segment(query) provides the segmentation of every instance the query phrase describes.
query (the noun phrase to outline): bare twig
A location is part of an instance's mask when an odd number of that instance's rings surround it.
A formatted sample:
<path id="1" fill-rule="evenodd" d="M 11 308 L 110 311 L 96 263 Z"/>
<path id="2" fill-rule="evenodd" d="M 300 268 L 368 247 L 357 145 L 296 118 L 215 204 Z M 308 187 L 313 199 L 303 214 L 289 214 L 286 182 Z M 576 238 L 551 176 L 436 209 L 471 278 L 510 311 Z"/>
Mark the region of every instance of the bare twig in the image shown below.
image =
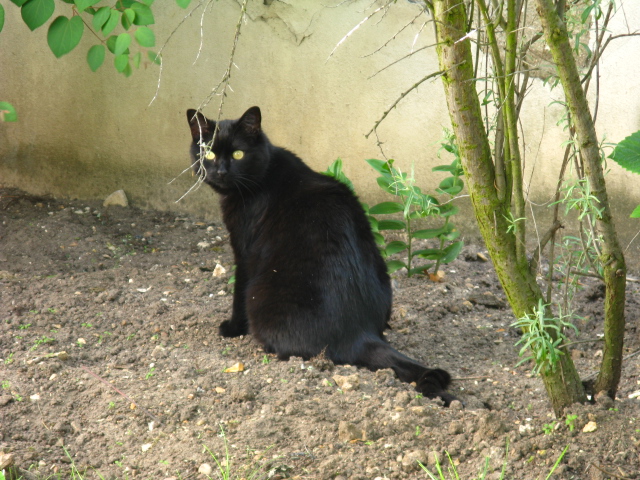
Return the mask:
<path id="1" fill-rule="evenodd" d="M 156 55 L 156 59 L 160 62 L 159 68 L 158 80 L 156 90 L 148 106 L 149 106 L 155 101 L 158 96 L 161 84 L 162 73 L 163 69 L 163 63 L 162 59 L 161 54 L 165 47 L 166 47 L 173 36 L 184 23 L 197 9 L 201 7 L 205 0 L 201 0 L 190 12 L 186 14 L 175 28 L 169 35 L 159 50 Z"/>
<path id="2" fill-rule="evenodd" d="M 443 74 L 452 69 L 462 64 L 460 63 L 454 65 L 448 69 L 432 73 L 426 76 L 420 80 L 399 96 L 396 100 L 383 114 L 381 118 L 377 121 L 369 132 L 364 136 L 367 138 L 375 131 L 381 123 L 387 116 L 400 102 L 405 97 L 412 91 L 418 88 L 418 86 L 427 80 Z"/>

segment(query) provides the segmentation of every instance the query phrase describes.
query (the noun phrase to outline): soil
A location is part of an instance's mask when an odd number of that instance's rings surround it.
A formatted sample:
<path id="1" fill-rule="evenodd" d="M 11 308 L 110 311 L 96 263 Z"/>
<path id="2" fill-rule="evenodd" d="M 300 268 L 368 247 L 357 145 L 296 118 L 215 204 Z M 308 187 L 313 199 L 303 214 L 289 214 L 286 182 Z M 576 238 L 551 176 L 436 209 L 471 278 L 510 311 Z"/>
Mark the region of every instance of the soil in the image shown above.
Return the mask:
<path id="1" fill-rule="evenodd" d="M 394 274 L 394 312 L 387 338 L 394 347 L 427 365 L 447 369 L 455 379 L 450 390 L 464 402 L 445 408 L 416 394 L 412 387 L 397 380 L 390 370 L 374 372 L 334 364 L 324 359 L 278 361 L 247 336 L 228 340 L 217 335 L 217 325 L 230 315 L 232 258 L 227 234 L 222 224 L 168 213 L 32 196 L 9 188 L 0 191 L 0 458 L 11 458 L 23 478 L 71 478 L 70 472 L 80 472 L 83 478 L 153 479 L 222 478 L 221 470 L 230 470 L 230 478 L 367 479 L 427 479 L 418 461 L 435 473 L 437 457 L 447 469 L 455 465 L 460 478 L 545 479 L 565 450 L 552 478 L 573 479 L 640 479 L 640 359 L 632 354 L 625 362 L 616 402 L 601 396 L 592 404 L 571 406 L 566 417 L 554 419 L 541 379 L 531 374 L 531 364 L 517 366 L 519 333 L 509 325 L 514 320 L 483 247 L 468 245 L 458 259 L 445 267 L 442 282 Z M 598 371 L 601 354 L 603 290 L 594 279 L 586 279 L 578 300 L 581 334 L 571 353 L 583 378 Z M 639 283 L 628 283 L 625 355 L 638 351 Z"/>

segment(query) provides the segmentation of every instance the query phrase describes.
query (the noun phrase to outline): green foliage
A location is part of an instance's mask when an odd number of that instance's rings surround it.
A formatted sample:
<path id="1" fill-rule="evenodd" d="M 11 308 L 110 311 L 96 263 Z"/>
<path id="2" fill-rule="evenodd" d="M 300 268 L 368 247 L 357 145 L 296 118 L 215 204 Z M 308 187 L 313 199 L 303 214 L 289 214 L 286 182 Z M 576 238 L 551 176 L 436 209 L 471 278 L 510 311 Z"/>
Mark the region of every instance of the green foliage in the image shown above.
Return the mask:
<path id="1" fill-rule="evenodd" d="M 41 27 L 51 20 L 56 8 L 68 10 L 68 15 L 60 15 L 53 19 L 49 25 L 47 35 L 47 43 L 53 54 L 58 58 L 74 50 L 80 42 L 86 29 L 92 33 L 92 38 L 98 38 L 101 43 L 91 46 L 87 53 L 87 62 L 91 70 L 95 72 L 104 62 L 107 48 L 113 55 L 114 66 L 118 72 L 128 76 L 143 63 L 143 57 L 153 64 L 160 64 L 161 60 L 158 54 L 149 50 L 156 46 L 155 34 L 149 26 L 155 24 L 155 18 L 151 7 L 153 0 L 11 0 L 21 11 L 21 17 L 29 29 L 33 31 Z M 0 6 L 0 33 L 4 25 L 5 14 L 4 7 Z M 179 8 L 186 8 L 192 0 L 175 0 Z M 4 114 L 4 121 L 16 121 L 10 114 Z M 11 110 L 5 106 L 3 101 L 0 105 L 0 110 Z M 114 34 L 119 25 L 123 32 Z"/>
<path id="2" fill-rule="evenodd" d="M 619 165 L 633 173 L 640 174 L 640 130 L 639 130 L 618 143 L 609 158 L 615 161 Z M 632 218 L 640 218 L 640 204 L 633 211 L 630 216 Z"/>
<path id="3" fill-rule="evenodd" d="M 575 425 L 575 421 L 577 420 L 578 416 L 575 414 L 568 414 L 565 420 L 565 425 L 570 429 L 568 430 L 572 431 L 576 428 Z"/>
<path id="4" fill-rule="evenodd" d="M 377 230 L 404 230 L 406 241 L 392 241 L 383 248 L 383 256 L 388 257 L 396 253 L 407 251 L 407 263 L 400 260 L 388 260 L 387 265 L 390 273 L 406 267 L 409 276 L 416 274 L 426 274 L 431 267 L 436 273 L 440 265 L 450 263 L 459 255 L 463 245 L 463 241 L 455 241 L 459 236 L 459 232 L 450 220 L 460 209 L 451 203 L 440 203 L 436 197 L 424 193 L 415 184 L 414 178 L 394 167 L 393 160 L 386 161 L 371 159 L 366 162 L 381 175 L 377 180 L 378 185 L 386 192 L 399 198 L 400 202 L 385 202 L 375 205 L 368 209 L 369 215 L 385 215 L 401 213 L 403 220 L 387 219 L 377 221 Z M 464 174 L 453 135 L 447 132 L 442 148 L 455 156 L 451 164 L 434 167 L 433 171 L 446 172 L 451 175 L 442 181 L 436 191 L 452 198 L 462 190 L 464 185 L 460 177 Z M 412 221 L 437 217 L 444 219 L 444 224 L 436 228 L 420 229 L 413 228 Z M 417 239 L 435 239 L 439 242 L 437 248 L 413 250 L 413 241 Z M 414 262 L 416 258 L 430 260 L 431 263 L 415 266 Z"/>
<path id="5" fill-rule="evenodd" d="M 0 101 L 0 121 L 9 122 L 13 122 L 17 121 L 17 113 L 13 105 L 7 102 Z"/>
<path id="6" fill-rule="evenodd" d="M 533 374 L 554 372 L 560 356 L 565 354 L 560 348 L 567 338 L 564 332 L 564 328 L 571 328 L 577 332 L 577 328 L 571 322 L 566 320 L 572 315 L 563 315 L 560 311 L 557 317 L 549 317 L 550 306 L 539 300 L 538 306 L 534 310 L 533 314 L 527 314 L 510 325 L 522 329 L 522 337 L 515 345 L 523 344 L 519 353 L 520 357 L 529 352 L 531 354 L 519 361 L 517 366 L 529 360 L 534 360 Z"/>

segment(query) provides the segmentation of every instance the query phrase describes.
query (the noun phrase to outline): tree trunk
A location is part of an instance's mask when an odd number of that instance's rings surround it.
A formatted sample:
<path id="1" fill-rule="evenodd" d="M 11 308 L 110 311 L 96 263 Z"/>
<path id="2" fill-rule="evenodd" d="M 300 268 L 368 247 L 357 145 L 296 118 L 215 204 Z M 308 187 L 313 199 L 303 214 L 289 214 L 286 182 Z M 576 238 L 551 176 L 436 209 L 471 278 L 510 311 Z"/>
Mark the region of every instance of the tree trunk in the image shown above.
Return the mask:
<path id="1" fill-rule="evenodd" d="M 434 0 L 432 13 L 436 27 L 437 50 L 445 93 L 453 129 L 456 136 L 468 187 L 478 225 L 492 259 L 495 269 L 515 315 L 519 318 L 533 311 L 543 297 L 535 278 L 525 261 L 517 256 L 516 237 L 508 232 L 511 213 L 510 204 L 500 200 L 495 185 L 495 171 L 487 134 L 484 128 L 479 100 L 475 87 L 470 41 L 462 38 L 466 35 L 466 17 L 464 3 L 457 0 Z M 578 375 L 570 356 L 565 354 L 561 356 L 555 371 L 546 373 L 542 377 L 555 413 L 560 416 L 565 407 L 577 402 L 585 402 L 586 398 Z"/>
<path id="2" fill-rule="evenodd" d="M 602 364 L 595 387 L 595 392 L 606 391 L 611 398 L 615 397 L 621 373 L 623 341 L 625 325 L 624 308 L 625 303 L 626 269 L 624 257 L 618 241 L 611 214 L 602 166 L 599 146 L 594 124 L 573 56 L 564 22 L 559 16 L 552 0 L 536 0 L 536 8 L 541 21 L 546 40 L 552 54 L 564 90 L 565 96 L 574 124 L 580 152 L 584 165 L 585 174 L 590 184 L 591 192 L 598 200 L 602 213 L 596 217 L 596 229 L 598 234 L 602 236 L 600 261 L 603 266 L 603 276 L 606 288 L 605 305 L 605 341 Z"/>

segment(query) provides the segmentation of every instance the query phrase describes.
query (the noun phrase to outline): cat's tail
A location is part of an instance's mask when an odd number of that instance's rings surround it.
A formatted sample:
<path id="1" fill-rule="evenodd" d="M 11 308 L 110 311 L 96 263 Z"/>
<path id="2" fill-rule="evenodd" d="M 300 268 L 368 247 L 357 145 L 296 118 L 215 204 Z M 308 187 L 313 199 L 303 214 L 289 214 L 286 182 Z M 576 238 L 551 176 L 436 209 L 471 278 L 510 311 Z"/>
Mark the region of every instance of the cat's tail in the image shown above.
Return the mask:
<path id="1" fill-rule="evenodd" d="M 428 398 L 441 398 L 445 406 L 449 406 L 451 402 L 458 399 L 446 391 L 451 381 L 451 375 L 443 369 L 431 369 L 404 355 L 380 339 L 368 339 L 364 345 L 358 360 L 360 365 L 373 371 L 390 367 L 402 381 L 416 384 L 416 390 Z"/>

